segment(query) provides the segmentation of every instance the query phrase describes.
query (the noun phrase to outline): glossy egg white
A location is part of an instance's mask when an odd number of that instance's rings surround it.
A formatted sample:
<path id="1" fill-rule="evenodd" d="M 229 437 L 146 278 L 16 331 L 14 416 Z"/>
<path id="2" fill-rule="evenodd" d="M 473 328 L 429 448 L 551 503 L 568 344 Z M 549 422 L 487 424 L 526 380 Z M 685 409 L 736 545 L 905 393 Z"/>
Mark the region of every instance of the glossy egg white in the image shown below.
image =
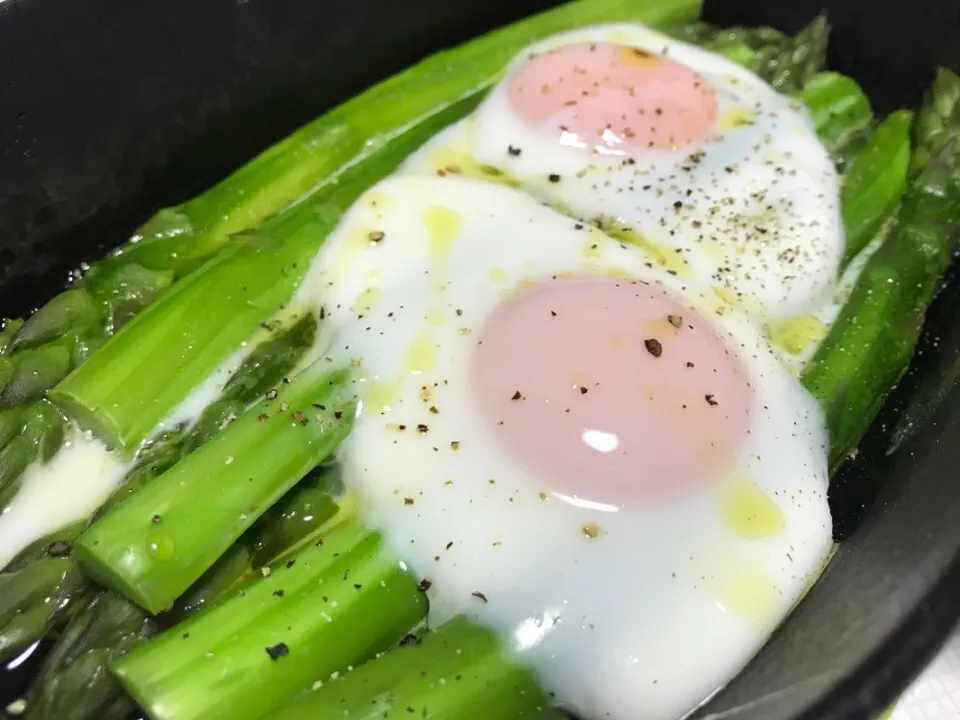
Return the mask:
<path id="1" fill-rule="evenodd" d="M 455 172 L 494 168 L 532 194 L 581 219 L 600 222 L 610 229 L 623 229 L 657 249 L 666 268 L 697 279 L 764 320 L 777 320 L 813 311 L 830 295 L 843 245 L 838 176 L 827 152 L 818 140 L 806 109 L 793 99 L 779 94 L 753 73 L 723 57 L 633 23 L 590 27 L 553 37 L 522 52 L 508 69 L 507 75 L 472 116 L 439 135 L 408 162 L 408 168 L 429 171 L 452 166 Z M 507 100 L 505 87 L 510 75 L 533 54 L 568 43 L 614 42 L 664 55 L 696 71 L 716 90 L 719 108 L 717 127 L 708 139 L 674 150 L 649 150 L 632 157 L 591 152 L 567 143 L 554 127 L 532 128 L 516 117 Z"/>
<path id="2" fill-rule="evenodd" d="M 588 718 L 677 720 L 725 683 L 753 656 L 819 573 L 831 549 L 831 522 L 827 501 L 826 435 L 818 405 L 780 364 L 755 326 L 692 282 L 665 272 L 639 249 L 578 224 L 517 190 L 460 177 L 399 174 L 375 186 L 355 204 L 315 260 L 298 297 L 326 317 L 321 342 L 329 358 L 353 360 L 363 409 L 342 452 L 344 482 L 357 494 L 368 521 L 382 531 L 402 558 L 430 585 L 430 624 L 464 613 L 497 632 L 565 706 Z M 736 469 L 689 496 L 650 505 L 609 506 L 578 501 L 553 492 L 550 479 L 528 473 L 501 445 L 477 409 L 468 367 L 482 324 L 499 303 L 533 284 L 569 274 L 601 274 L 658 284 L 684 305 L 705 316 L 743 362 L 760 401 Z"/>

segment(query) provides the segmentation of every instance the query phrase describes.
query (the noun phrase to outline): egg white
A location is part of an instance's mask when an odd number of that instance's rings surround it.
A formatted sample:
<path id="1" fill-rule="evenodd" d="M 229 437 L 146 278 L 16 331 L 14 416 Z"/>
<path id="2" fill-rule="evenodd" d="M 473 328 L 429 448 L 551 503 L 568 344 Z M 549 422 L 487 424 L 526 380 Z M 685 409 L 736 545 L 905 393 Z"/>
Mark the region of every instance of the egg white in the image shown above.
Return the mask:
<path id="1" fill-rule="evenodd" d="M 558 35 L 528 48 L 511 63 L 507 75 L 534 53 L 569 43 L 605 40 L 664 54 L 698 72 L 715 88 L 720 108 L 716 137 L 675 151 L 649 151 L 632 158 L 593 154 L 559 142 L 558 134 L 531 128 L 515 117 L 507 101 L 505 84 L 498 85 L 473 115 L 439 135 L 407 162 L 408 169 L 434 171 L 450 164 L 496 168 L 528 192 L 581 219 L 600 221 L 639 233 L 650 243 L 673 255 L 671 267 L 715 288 L 764 320 L 786 318 L 813 311 L 830 296 L 844 242 L 839 203 L 839 180 L 829 155 L 818 139 L 805 107 L 774 90 L 752 72 L 723 57 L 636 24 L 600 25 Z"/>
<path id="2" fill-rule="evenodd" d="M 430 579 L 430 624 L 464 613 L 499 633 L 567 707 L 587 718 L 676 719 L 729 680 L 752 656 L 817 575 L 831 548 L 824 424 L 816 403 L 779 363 L 755 327 L 707 293 L 655 266 L 641 249 L 611 239 L 509 188 L 453 176 L 398 175 L 379 184 L 357 202 L 315 260 L 299 296 L 325 315 L 323 343 L 330 358 L 354 360 L 362 411 L 342 453 L 344 483 L 356 492 L 369 522 L 380 528 L 399 554 L 420 576 Z M 660 284 L 683 304 L 707 317 L 745 364 L 760 403 L 736 473 L 720 479 L 708 490 L 654 506 L 603 506 L 553 494 L 549 478 L 532 476 L 499 444 L 478 411 L 470 389 L 469 360 L 484 320 L 503 299 L 535 282 L 578 273 L 597 273 Z M 726 488 L 751 488 L 758 507 L 780 515 L 783 530 L 766 537 L 744 538 L 724 520 Z M 587 525 L 598 530 L 594 539 L 584 535 Z"/>

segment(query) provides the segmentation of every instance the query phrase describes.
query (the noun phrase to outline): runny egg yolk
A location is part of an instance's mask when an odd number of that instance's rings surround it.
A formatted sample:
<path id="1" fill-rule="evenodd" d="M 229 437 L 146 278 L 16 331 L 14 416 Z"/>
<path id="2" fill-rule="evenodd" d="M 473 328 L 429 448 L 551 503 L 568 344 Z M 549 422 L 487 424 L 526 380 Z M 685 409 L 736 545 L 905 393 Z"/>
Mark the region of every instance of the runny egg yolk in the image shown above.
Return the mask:
<path id="1" fill-rule="evenodd" d="M 749 431 L 753 392 L 744 366 L 706 322 L 655 286 L 615 278 L 591 276 L 550 281 L 519 293 L 498 306 L 482 328 L 473 360 L 473 390 L 485 424 L 529 470 L 548 482 L 548 490 L 582 500 L 617 506 L 660 499 L 690 490 L 721 476 L 732 467 Z"/>
<path id="2" fill-rule="evenodd" d="M 561 143 L 605 154 L 633 154 L 652 149 L 678 149 L 705 138 L 717 119 L 718 105 L 715 91 L 706 80 L 689 68 L 671 59 L 642 49 L 611 43 L 576 43 L 543 52 L 534 56 L 515 71 L 507 81 L 507 98 L 514 112 L 531 127 L 557 133 Z"/>

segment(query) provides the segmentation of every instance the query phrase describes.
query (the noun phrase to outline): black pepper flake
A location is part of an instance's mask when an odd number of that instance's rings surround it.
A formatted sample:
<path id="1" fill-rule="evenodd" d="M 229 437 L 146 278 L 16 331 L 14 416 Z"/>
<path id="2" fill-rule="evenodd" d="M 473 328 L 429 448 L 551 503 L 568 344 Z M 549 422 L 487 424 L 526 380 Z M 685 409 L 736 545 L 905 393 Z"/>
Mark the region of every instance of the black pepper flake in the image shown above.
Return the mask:
<path id="1" fill-rule="evenodd" d="M 431 406 L 428 411 L 432 414 L 437 414 L 439 413 L 439 409 L 435 406 Z"/>
<path id="2" fill-rule="evenodd" d="M 510 155 L 516 157 L 521 155 L 522 149 L 513 145 L 509 145 L 507 149 L 509 154 Z"/>
<path id="3" fill-rule="evenodd" d="M 304 414 L 301 410 L 296 410 L 292 416 L 294 421 L 304 426 L 308 424 L 309 420 Z"/>
<path id="4" fill-rule="evenodd" d="M 686 362 L 686 367 L 688 368 L 692 368 L 694 367 L 694 363 L 690 361 Z"/>
<path id="5" fill-rule="evenodd" d="M 418 639 L 416 635 L 412 633 L 407 633 L 399 642 L 399 646 L 405 646 L 412 643 L 419 643 Z"/>
<path id="6" fill-rule="evenodd" d="M 404 504 L 407 505 L 413 505 L 415 502 L 413 498 L 409 497 L 405 497 L 404 500 Z"/>
<path id="7" fill-rule="evenodd" d="M 655 338 L 644 339 L 645 347 L 649 354 L 658 359 L 662 354 L 662 344 Z"/>
<path id="8" fill-rule="evenodd" d="M 373 231 L 368 234 L 368 239 L 372 242 L 377 243 L 383 240 L 385 236 L 385 233 L 381 231 Z"/>
<path id="9" fill-rule="evenodd" d="M 706 394 L 705 397 L 706 402 L 711 406 L 715 406 L 719 403 L 714 399 L 714 395 L 712 394 Z"/>
<path id="10" fill-rule="evenodd" d="M 427 579 L 422 579 L 419 583 L 417 587 L 419 591 L 424 592 L 428 591 L 432 585 L 431 581 Z"/>
<path id="11" fill-rule="evenodd" d="M 488 603 L 488 600 L 484 593 L 479 591 L 475 591 L 471 593 L 472 596 L 481 600 L 484 604 Z"/>
<path id="12" fill-rule="evenodd" d="M 276 399 L 278 394 L 276 389 L 272 389 L 267 392 L 265 396 L 267 400 L 274 400 Z"/>
<path id="13" fill-rule="evenodd" d="M 47 556 L 56 557 L 64 557 L 70 554 L 72 547 L 69 541 L 63 540 L 56 540 L 49 544 L 46 549 Z"/>
<path id="14" fill-rule="evenodd" d="M 324 319 L 326 315 L 326 311 L 324 306 L 321 306 L 319 313 L 319 317 L 322 321 Z"/>
<path id="15" fill-rule="evenodd" d="M 265 648 L 265 649 L 271 660 L 275 661 L 281 657 L 286 657 L 289 653 L 289 648 L 285 643 L 281 642 L 273 646 Z"/>
<path id="16" fill-rule="evenodd" d="M 511 396 L 511 400 L 516 401 L 522 399 L 522 395 L 520 391 L 518 390 Z"/>
<path id="17" fill-rule="evenodd" d="M 334 413 L 334 417 L 338 420 L 342 418 L 342 411 L 338 410 L 337 409 Z"/>
<path id="18" fill-rule="evenodd" d="M 362 584 L 356 583 L 354 583 L 354 587 L 357 591 L 358 590 L 362 589 Z"/>
<path id="19" fill-rule="evenodd" d="M 584 227 L 585 226 L 581 223 L 577 223 L 574 225 L 574 229 L 577 230 L 582 230 Z"/>
<path id="20" fill-rule="evenodd" d="M 559 174 L 553 173 L 547 176 L 550 183 L 557 183 L 560 181 L 561 177 Z"/>
<path id="21" fill-rule="evenodd" d="M 589 390 L 585 387 L 583 386 L 580 386 L 579 391 L 582 395 L 587 393 L 588 391 Z"/>
<path id="22" fill-rule="evenodd" d="M 156 524 L 160 523 L 162 518 L 159 514 L 154 514 L 151 518 L 151 522 L 155 524 Z"/>
<path id="23" fill-rule="evenodd" d="M 284 597 L 285 591 L 282 589 L 278 589 L 273 592 L 273 595 L 281 598 Z"/>
<path id="24" fill-rule="evenodd" d="M 557 313 L 555 311 L 551 310 L 550 313 L 552 317 L 556 317 L 557 315 Z"/>
<path id="25" fill-rule="evenodd" d="M 296 561 L 295 559 L 292 559 L 287 562 L 285 567 L 289 569 L 293 567 Z"/>
<path id="26" fill-rule="evenodd" d="M 667 316 L 669 324 L 678 329 L 682 326 L 682 316 L 671 314 Z"/>
<path id="27" fill-rule="evenodd" d="M 417 425 L 418 433 L 419 431 L 422 435 L 423 434 L 427 433 L 429 429 L 427 425 L 422 423 Z"/>
<path id="28" fill-rule="evenodd" d="M 266 421 L 269 417 L 267 413 L 263 412 L 260 412 L 258 416 L 258 420 L 262 422 L 262 421 Z"/>
<path id="29" fill-rule="evenodd" d="M 451 449 L 455 451 L 459 450 L 460 445 L 460 441 L 451 441 L 450 445 Z"/>
<path id="30" fill-rule="evenodd" d="M 454 545 L 453 541 L 451 541 L 446 544 L 445 549 L 448 550 Z"/>

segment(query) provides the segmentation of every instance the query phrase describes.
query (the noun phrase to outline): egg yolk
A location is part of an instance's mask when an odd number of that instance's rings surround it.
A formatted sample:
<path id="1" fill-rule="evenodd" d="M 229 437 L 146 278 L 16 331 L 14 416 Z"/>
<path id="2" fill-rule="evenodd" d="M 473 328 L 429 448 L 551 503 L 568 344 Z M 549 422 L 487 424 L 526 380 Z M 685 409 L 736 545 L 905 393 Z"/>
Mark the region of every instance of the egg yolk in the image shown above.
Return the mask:
<path id="1" fill-rule="evenodd" d="M 632 154 L 652 149 L 677 149 L 704 138 L 717 120 L 717 94 L 707 81 L 691 69 L 666 57 L 642 49 L 611 43 L 578 43 L 563 46 L 533 56 L 507 79 L 507 97 L 512 110 L 531 127 L 558 133 L 561 143 L 607 154 Z"/>
<path id="2" fill-rule="evenodd" d="M 545 481 L 543 489 L 591 501 L 616 505 L 662 498 L 700 486 L 731 467 L 748 433 L 753 392 L 742 364 L 704 320 L 656 287 L 638 282 L 593 276 L 551 281 L 529 289 L 500 304 L 485 323 L 473 359 L 473 387 L 485 424 L 527 468 Z"/>

